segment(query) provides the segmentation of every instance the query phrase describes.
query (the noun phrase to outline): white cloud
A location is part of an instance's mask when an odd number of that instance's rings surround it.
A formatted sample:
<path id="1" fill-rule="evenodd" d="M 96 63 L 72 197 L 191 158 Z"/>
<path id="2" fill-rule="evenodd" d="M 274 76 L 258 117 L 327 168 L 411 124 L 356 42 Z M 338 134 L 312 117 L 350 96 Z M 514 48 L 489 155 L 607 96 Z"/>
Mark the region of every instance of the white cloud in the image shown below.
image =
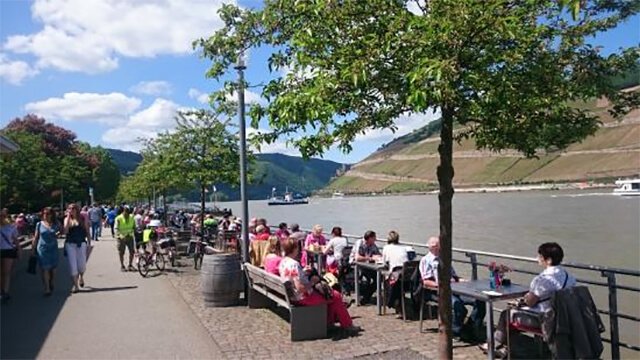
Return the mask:
<path id="1" fill-rule="evenodd" d="M 98 73 L 112 70 L 118 67 L 119 57 L 153 57 L 165 54 L 184 54 L 192 52 L 192 41 L 201 37 L 207 37 L 223 25 L 217 13 L 222 4 L 223 0 L 46 0 L 35 0 L 31 9 L 33 18 L 43 24 L 43 29 L 36 33 L 10 36 L 4 44 L 4 48 L 13 52 L 36 55 L 37 59 L 36 68 L 54 68 L 64 71 L 73 71 L 89 73 Z"/>
<path id="2" fill-rule="evenodd" d="M 254 92 L 249 90 L 245 90 L 245 103 L 248 104 L 257 104 L 266 105 L 266 99 L 261 97 L 260 94 Z M 229 94 L 226 96 L 227 100 L 233 101 L 237 101 L 238 97 L 236 90 L 235 92 L 234 90 L 233 94 Z"/>
<path id="3" fill-rule="evenodd" d="M 154 101 L 154 103 L 147 108 L 133 115 L 130 119 L 127 125 L 134 128 L 148 129 L 158 131 L 172 128 L 175 123 L 175 118 L 176 114 L 179 109 L 178 105 L 169 100 L 159 98 Z"/>
<path id="4" fill-rule="evenodd" d="M 356 142 L 363 141 L 379 141 L 386 142 L 409 133 L 424 126 L 430 122 L 439 118 L 440 116 L 440 110 L 432 112 L 429 112 L 425 114 L 404 114 L 397 118 L 395 122 L 397 129 L 395 133 L 388 129 L 380 129 L 370 130 L 363 134 L 356 136 Z"/>
<path id="5" fill-rule="evenodd" d="M 38 74 L 38 70 L 33 68 L 27 63 L 23 61 L 12 61 L 7 58 L 4 54 L 0 54 L 0 78 L 9 83 L 15 85 L 20 85 L 22 81 L 26 79 L 34 76 Z"/>
<path id="6" fill-rule="evenodd" d="M 266 144 L 264 143 L 261 145 L 259 153 L 279 153 L 292 156 L 300 156 L 299 150 L 293 147 L 287 145 L 286 141 L 280 139 L 271 144 Z M 261 129 L 257 129 L 250 127 L 246 127 L 247 134 L 247 138 L 251 138 L 254 134 L 268 132 L 268 130 Z M 259 152 L 252 145 L 251 150 L 255 152 Z"/>
<path id="7" fill-rule="evenodd" d="M 203 104 L 209 104 L 209 94 L 201 92 L 200 90 L 194 88 L 190 88 L 188 92 L 188 96 L 193 99 L 195 99 L 199 102 Z"/>
<path id="8" fill-rule="evenodd" d="M 123 125 L 107 130 L 102 136 L 102 141 L 105 143 L 120 149 L 132 151 L 139 151 L 142 146 L 138 141 L 141 138 L 155 138 L 159 132 L 173 129 L 175 126 L 175 117 L 178 111 L 182 108 L 170 100 L 157 98 L 150 106 L 130 116 L 127 122 Z"/>
<path id="9" fill-rule="evenodd" d="M 127 117 L 137 109 L 138 109 L 141 103 L 140 99 L 129 97 L 120 93 L 101 94 L 93 93 L 82 93 L 72 92 L 64 94 L 62 98 L 51 98 L 41 101 L 29 103 L 24 106 L 26 111 L 38 114 L 50 120 L 78 121 L 97 122 L 111 124 L 115 122 L 120 124 L 126 121 Z"/>
<path id="10" fill-rule="evenodd" d="M 163 95 L 169 95 L 172 90 L 171 84 L 165 81 L 142 81 L 130 88 L 131 92 L 144 95 L 152 95 L 156 96 Z"/>
<path id="11" fill-rule="evenodd" d="M 266 99 L 261 97 L 258 93 L 249 90 L 245 90 L 245 104 L 251 104 L 258 103 L 256 104 L 266 105 Z M 190 88 L 188 92 L 188 96 L 193 99 L 195 99 L 199 102 L 203 104 L 209 104 L 209 94 L 201 92 L 200 90 L 194 88 Z M 230 101 L 237 101 L 237 92 L 234 91 L 233 94 L 227 94 L 226 99 Z"/>

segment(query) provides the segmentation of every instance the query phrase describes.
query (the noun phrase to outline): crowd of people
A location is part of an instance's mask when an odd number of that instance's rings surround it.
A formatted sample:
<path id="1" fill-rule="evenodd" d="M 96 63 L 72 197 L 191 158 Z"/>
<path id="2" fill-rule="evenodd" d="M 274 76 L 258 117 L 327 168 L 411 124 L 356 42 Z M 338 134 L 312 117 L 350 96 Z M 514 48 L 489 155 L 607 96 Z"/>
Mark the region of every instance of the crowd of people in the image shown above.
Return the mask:
<path id="1" fill-rule="evenodd" d="M 400 243 L 400 235 L 395 229 L 388 233 L 386 245 L 380 251 L 376 232 L 369 230 L 350 249 L 340 227 L 333 227 L 327 239 L 322 225 L 316 225 L 307 233 L 297 224 L 280 223 L 272 229 L 264 218 L 254 218 L 248 223 L 251 252 L 264 249 L 264 254 L 252 254 L 253 262 L 275 276 L 291 281 L 294 286 L 295 300 L 299 306 L 310 306 L 326 302 L 331 325 L 337 321 L 346 332 L 354 334 L 362 330 L 354 325 L 347 309 L 353 302 L 345 302 L 341 291 L 344 284 L 329 281 L 332 276 L 340 278 L 357 262 L 380 262 L 388 267 L 386 306 L 398 309 L 400 295 L 396 280 L 405 263 L 416 256 L 411 248 Z M 109 228 L 116 239 L 121 271 L 133 271 L 134 243 L 142 243 L 142 233 L 149 225 L 158 226 L 160 213 L 148 208 L 86 206 L 82 208 L 73 202 L 60 218 L 55 209 L 48 207 L 42 209 L 32 227 L 31 255 L 36 257 L 41 272 L 44 296 L 51 296 L 59 260 L 58 235 L 65 237 L 63 250 L 69 264 L 73 294 L 85 286 L 84 275 L 92 241 L 99 241 L 103 227 Z M 551 295 L 556 291 L 576 285 L 576 279 L 560 265 L 565 254 L 557 243 L 543 243 L 538 249 L 538 261 L 543 270 L 530 284 L 530 290 L 521 301 L 521 306 L 527 306 L 526 314 L 548 312 Z M 29 236 L 30 220 L 22 214 L 12 217 L 5 208 L 0 211 L 1 297 L 3 304 L 11 298 L 10 291 L 11 270 L 21 251 L 20 240 Z M 463 337 L 465 327 L 475 333 L 482 328 L 486 311 L 484 302 L 458 295 L 452 295 L 452 329 L 454 336 Z M 243 222 L 227 213 L 220 218 L 207 213 L 204 219 L 178 210 L 169 220 L 170 225 L 183 230 L 191 230 L 197 233 L 240 230 Z M 438 276 L 440 257 L 440 238 L 433 236 L 427 242 L 429 252 L 419 260 L 418 286 L 422 287 L 427 297 L 437 300 Z M 376 271 L 363 269 L 353 285 L 359 287 L 361 297 L 354 300 L 364 304 L 369 303 L 376 288 Z M 495 335 L 497 350 L 504 346 L 508 320 L 504 313 L 500 318 Z M 451 282 L 465 281 L 451 268 Z M 124 259 L 125 249 L 129 252 L 128 263 Z M 472 310 L 468 317 L 466 306 L 471 306 Z"/>
<path id="2" fill-rule="evenodd" d="M 395 229 L 388 233 L 386 245 L 380 250 L 376 233 L 370 230 L 357 240 L 347 255 L 344 250 L 348 248 L 348 240 L 343 236 L 341 227 L 333 227 L 327 239 L 321 225 L 315 225 L 309 233 L 301 231 L 298 224 L 279 223 L 272 232 L 265 219 L 253 218 L 248 225 L 252 252 L 261 247 L 253 245 L 262 242 L 266 245 L 265 257 L 252 256 L 255 265 L 261 266 L 268 272 L 292 282 L 295 286 L 297 303 L 302 306 L 309 306 L 324 302 L 328 305 L 329 317 L 328 322 L 332 324 L 337 322 L 350 332 L 358 332 L 360 328 L 354 327 L 348 312 L 349 303 L 344 302 L 340 291 L 345 284 L 338 284 L 327 288 L 327 273 L 341 277 L 340 272 L 349 271 L 355 262 L 378 262 L 386 265 L 389 270 L 386 280 L 387 290 L 386 305 L 401 311 L 399 306 L 400 292 L 398 280 L 404 264 L 416 257 L 413 248 L 400 244 L 400 234 Z M 561 245 L 552 242 L 541 244 L 538 249 L 538 263 L 544 270 L 532 280 L 528 292 L 521 300 L 518 307 L 511 310 L 511 315 L 524 319 L 535 326 L 540 326 L 541 314 L 549 310 L 551 296 L 555 291 L 576 286 L 576 280 L 561 264 L 564 254 Z M 485 302 L 455 294 L 452 297 L 452 330 L 454 337 L 474 341 L 473 337 L 484 332 L 483 322 L 486 314 Z M 437 301 L 438 273 L 440 258 L 440 237 L 432 236 L 427 241 L 429 252 L 420 259 L 417 271 L 417 285 L 423 289 L 421 301 L 428 300 Z M 359 287 L 360 299 L 355 299 L 363 305 L 369 303 L 376 288 L 376 273 L 372 270 L 362 269 L 354 285 Z M 495 334 L 496 350 L 504 352 L 508 318 L 505 311 L 500 317 Z M 452 266 L 451 282 L 468 281 L 458 275 Z M 313 257 L 314 252 L 323 257 L 322 268 L 318 267 L 319 261 Z M 485 344 L 480 347 L 486 352 L 489 346 Z M 466 309 L 471 306 L 471 313 Z"/>
<path id="3" fill-rule="evenodd" d="M 44 297 L 50 297 L 54 289 L 56 273 L 59 263 L 60 253 L 58 243 L 58 237 L 64 237 L 63 256 L 67 258 L 72 284 L 71 293 L 77 293 L 85 284 L 84 274 L 87 266 L 87 260 L 91 252 L 93 241 L 99 241 L 103 230 L 110 229 L 111 235 L 117 239 L 117 247 L 122 270 L 135 271 L 133 266 L 134 250 L 133 242 L 142 243 L 144 230 L 149 224 L 163 216 L 163 210 L 149 207 L 131 207 L 125 204 L 119 206 L 94 204 L 90 206 L 81 206 L 72 202 L 62 213 L 58 208 L 46 207 L 37 213 L 26 215 L 22 213 L 10 215 L 7 208 L 0 210 L 0 248 L 1 252 L 0 297 L 3 304 L 11 299 L 10 288 L 12 268 L 24 251 L 41 271 Z M 173 224 L 178 223 L 184 227 L 180 217 L 185 213 L 181 211 L 176 213 L 169 221 Z M 31 250 L 23 251 L 21 244 L 30 239 Z M 129 249 L 128 266 L 124 266 L 124 250 Z"/>

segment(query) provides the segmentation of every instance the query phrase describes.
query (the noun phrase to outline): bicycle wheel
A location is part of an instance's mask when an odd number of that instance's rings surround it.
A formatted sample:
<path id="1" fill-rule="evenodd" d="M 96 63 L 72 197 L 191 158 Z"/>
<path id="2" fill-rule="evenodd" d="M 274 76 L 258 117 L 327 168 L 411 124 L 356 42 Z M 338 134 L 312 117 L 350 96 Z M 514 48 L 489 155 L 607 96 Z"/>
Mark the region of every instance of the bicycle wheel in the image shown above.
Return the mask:
<path id="1" fill-rule="evenodd" d="M 156 268 L 160 271 L 164 271 L 165 267 L 165 259 L 163 254 L 158 252 L 156 252 L 155 257 L 155 264 Z"/>
<path id="2" fill-rule="evenodd" d="M 148 274 L 150 265 L 148 259 L 146 255 L 143 255 L 139 257 L 138 262 L 138 270 L 141 275 L 141 276 L 146 277 Z"/>

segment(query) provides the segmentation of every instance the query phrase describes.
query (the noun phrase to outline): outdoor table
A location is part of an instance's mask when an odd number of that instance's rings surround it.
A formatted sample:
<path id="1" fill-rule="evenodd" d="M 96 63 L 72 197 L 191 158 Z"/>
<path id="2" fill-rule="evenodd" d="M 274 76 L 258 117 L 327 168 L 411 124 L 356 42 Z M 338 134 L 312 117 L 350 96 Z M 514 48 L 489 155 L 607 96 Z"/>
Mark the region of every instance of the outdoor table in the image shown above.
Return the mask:
<path id="1" fill-rule="evenodd" d="M 384 276 L 388 274 L 388 270 L 387 266 L 383 263 L 377 262 L 368 262 L 356 261 L 354 268 L 355 288 L 356 302 L 356 306 L 359 306 L 359 286 L 358 282 L 359 278 L 359 268 L 361 267 L 365 269 L 371 270 L 376 272 L 376 303 L 378 315 L 382 315 L 382 281 Z"/>
<path id="2" fill-rule="evenodd" d="M 495 343 L 493 327 L 494 327 L 493 303 L 497 301 L 502 301 L 517 298 L 525 295 L 529 289 L 517 284 L 512 284 L 508 286 L 501 286 L 495 289 L 491 289 L 488 278 L 478 280 L 455 282 L 451 282 L 451 289 L 453 294 L 467 296 L 477 300 L 484 301 L 487 305 L 487 312 L 488 318 L 486 327 L 488 347 L 488 359 L 494 360 L 494 349 Z"/>
<path id="3" fill-rule="evenodd" d="M 307 256 L 312 256 L 314 259 L 314 265 L 319 274 L 323 274 L 324 264 L 324 256 L 323 248 L 318 248 L 317 250 L 314 248 L 306 248 L 305 251 L 307 252 Z"/>

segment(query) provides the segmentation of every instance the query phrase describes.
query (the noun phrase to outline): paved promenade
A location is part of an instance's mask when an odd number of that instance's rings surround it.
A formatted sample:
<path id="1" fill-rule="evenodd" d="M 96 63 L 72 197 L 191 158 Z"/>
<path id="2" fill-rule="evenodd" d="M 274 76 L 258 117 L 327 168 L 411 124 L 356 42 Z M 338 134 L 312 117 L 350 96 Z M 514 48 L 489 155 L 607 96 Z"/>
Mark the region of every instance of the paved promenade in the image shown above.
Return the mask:
<path id="1" fill-rule="evenodd" d="M 85 279 L 85 288 L 76 294 L 70 294 L 71 282 L 68 276 L 68 266 L 61 252 L 59 269 L 53 296 L 44 298 L 40 277 L 26 273 L 26 259 L 29 252 L 24 252 L 20 263 L 14 270 L 12 289 L 12 299 L 1 307 L 1 351 L 0 358 L 5 359 L 174 359 L 219 358 L 218 348 L 198 319 L 164 275 L 151 278 L 143 278 L 136 272 L 120 272 L 115 242 L 110 235 L 95 243 L 95 247 L 88 264 Z"/>
<path id="2" fill-rule="evenodd" d="M 180 259 L 181 265 L 174 269 L 167 265 L 167 272 L 150 278 L 143 278 L 136 272 L 120 272 L 114 240 L 109 236 L 96 243 L 88 265 L 85 288 L 78 294 L 70 294 L 71 283 L 68 277 L 68 267 L 61 251 L 59 271 L 53 297 L 44 298 L 40 277 L 26 274 L 26 251 L 15 270 L 12 288 L 12 300 L 1 307 L 1 359 L 235 359 L 317 359 L 338 358 L 383 359 L 437 359 L 437 334 L 433 332 L 419 333 L 417 321 L 404 322 L 392 314 L 377 317 L 374 306 L 349 308 L 355 323 L 365 329 L 358 337 L 342 338 L 336 332 L 328 339 L 292 343 L 289 339 L 289 324 L 273 311 L 265 309 L 256 310 L 241 306 L 226 308 L 205 308 L 200 290 L 200 274 L 192 268 L 192 259 Z M 454 357 L 458 359 L 482 359 L 487 358 L 473 345 L 454 342 Z M 435 321 L 426 321 L 426 328 L 435 328 Z"/>

